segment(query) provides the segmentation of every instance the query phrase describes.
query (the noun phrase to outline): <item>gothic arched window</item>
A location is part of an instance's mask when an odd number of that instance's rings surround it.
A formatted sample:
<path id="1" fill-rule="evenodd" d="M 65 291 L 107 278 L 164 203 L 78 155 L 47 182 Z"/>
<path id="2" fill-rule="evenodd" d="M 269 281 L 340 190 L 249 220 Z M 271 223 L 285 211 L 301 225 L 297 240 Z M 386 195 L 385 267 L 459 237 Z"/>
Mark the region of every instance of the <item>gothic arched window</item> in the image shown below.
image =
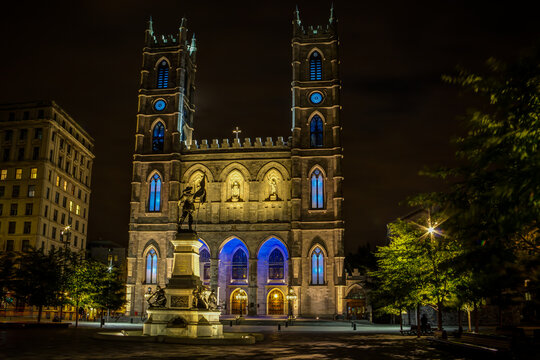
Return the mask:
<path id="1" fill-rule="evenodd" d="M 312 279 L 311 284 L 317 285 L 324 284 L 324 255 L 322 251 L 318 246 L 313 251 L 311 256 L 312 260 Z"/>
<path id="2" fill-rule="evenodd" d="M 316 209 L 324 209 L 324 185 L 323 174 L 319 169 L 315 169 L 311 175 L 311 208 Z"/>
<path id="3" fill-rule="evenodd" d="M 168 86 L 169 74 L 169 66 L 167 62 L 168 61 L 162 60 L 158 66 L 157 73 L 157 88 L 167 88 Z"/>
<path id="4" fill-rule="evenodd" d="M 148 208 L 150 212 L 157 212 L 161 211 L 161 189 L 162 181 L 159 175 L 157 173 L 152 176 L 150 181 L 149 190 L 149 204 Z"/>
<path id="5" fill-rule="evenodd" d="M 315 51 L 311 54 L 309 61 L 309 68 L 310 66 L 309 72 L 310 80 L 322 80 L 322 58 L 319 52 Z"/>
<path id="6" fill-rule="evenodd" d="M 157 282 L 157 255 L 156 250 L 152 249 L 147 253 L 146 260 L 146 283 L 149 284 L 156 284 Z"/>
<path id="7" fill-rule="evenodd" d="M 210 278 L 210 254 L 208 250 L 206 249 L 202 249 L 200 253 L 201 274 L 201 279 L 204 280 L 209 280 Z"/>
<path id="8" fill-rule="evenodd" d="M 271 253 L 269 257 L 268 277 L 275 280 L 284 279 L 284 258 L 282 253 L 279 249 L 274 249 Z"/>
<path id="9" fill-rule="evenodd" d="M 311 120 L 310 127 L 310 131 L 311 147 L 322 147 L 323 145 L 323 122 L 320 116 L 318 115 L 314 115 Z"/>
<path id="10" fill-rule="evenodd" d="M 164 148 L 164 136 L 165 128 L 162 122 L 157 122 L 154 127 L 152 133 L 152 151 L 155 152 L 162 152 Z"/>
<path id="11" fill-rule="evenodd" d="M 242 249 L 238 249 L 234 254 L 232 260 L 232 280 L 242 280 L 247 279 L 247 258 L 246 254 Z"/>

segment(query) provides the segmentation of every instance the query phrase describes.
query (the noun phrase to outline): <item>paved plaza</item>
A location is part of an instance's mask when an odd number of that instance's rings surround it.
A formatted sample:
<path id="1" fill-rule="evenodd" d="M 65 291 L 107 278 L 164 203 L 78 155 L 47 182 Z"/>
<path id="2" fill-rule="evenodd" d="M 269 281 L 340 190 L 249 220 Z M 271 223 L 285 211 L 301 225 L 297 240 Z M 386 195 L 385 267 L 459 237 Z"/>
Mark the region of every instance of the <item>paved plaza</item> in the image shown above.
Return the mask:
<path id="1" fill-rule="evenodd" d="M 264 333 L 266 339 L 254 345 L 240 346 L 200 346 L 154 343 L 113 342 L 96 340 L 91 337 L 98 331 L 117 331 L 121 329 L 138 329 L 140 325 L 123 324 L 108 325 L 102 330 L 95 324 L 83 324 L 79 329 L 12 329 L 0 331 L 0 359 L 162 359 L 185 358 L 234 359 L 416 359 L 468 359 L 467 357 L 457 356 L 431 346 L 427 340 L 401 336 L 398 327 L 385 325 L 361 325 L 355 331 L 346 326 L 304 326 L 282 327 L 280 332 L 273 326 L 224 326 L 225 331 L 257 332 Z"/>

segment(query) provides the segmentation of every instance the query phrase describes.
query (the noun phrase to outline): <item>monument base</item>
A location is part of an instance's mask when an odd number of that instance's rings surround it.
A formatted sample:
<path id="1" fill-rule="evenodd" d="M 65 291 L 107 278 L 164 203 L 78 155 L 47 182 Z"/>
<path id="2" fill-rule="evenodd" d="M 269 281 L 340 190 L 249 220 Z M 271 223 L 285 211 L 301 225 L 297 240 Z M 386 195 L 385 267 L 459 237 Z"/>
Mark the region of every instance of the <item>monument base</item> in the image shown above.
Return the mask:
<path id="1" fill-rule="evenodd" d="M 200 309 L 190 309 L 182 310 L 178 309 L 156 308 L 147 310 L 148 317 L 143 326 L 143 335 L 156 336 L 162 335 L 167 336 L 195 338 L 200 337 L 223 338 L 223 326 L 219 320 L 220 312 Z"/>

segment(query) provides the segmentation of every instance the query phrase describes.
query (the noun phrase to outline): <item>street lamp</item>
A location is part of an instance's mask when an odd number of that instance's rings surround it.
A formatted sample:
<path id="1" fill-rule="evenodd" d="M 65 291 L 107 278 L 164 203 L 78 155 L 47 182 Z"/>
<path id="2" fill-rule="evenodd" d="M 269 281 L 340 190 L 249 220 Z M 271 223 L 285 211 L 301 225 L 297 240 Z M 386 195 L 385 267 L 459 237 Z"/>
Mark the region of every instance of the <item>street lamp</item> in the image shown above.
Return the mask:
<path id="1" fill-rule="evenodd" d="M 238 294 L 235 297 L 236 300 L 240 302 L 240 311 L 241 309 L 240 317 L 243 317 L 243 309 L 245 305 L 244 304 L 246 301 L 248 297 L 244 290 L 240 290 Z"/>
<path id="2" fill-rule="evenodd" d="M 292 321 L 293 319 L 293 312 L 292 305 L 295 300 L 296 302 L 297 296 L 292 288 L 289 288 L 286 298 L 288 300 L 289 316 L 289 321 Z"/>
<path id="3" fill-rule="evenodd" d="M 62 267 L 62 276 L 66 275 L 65 274 L 65 267 L 67 260 L 67 255 L 68 245 L 70 244 L 71 224 L 71 217 L 69 212 L 68 217 L 68 225 L 65 226 L 60 232 L 60 242 L 64 244 L 64 251 L 63 258 L 64 256 Z M 61 322 L 62 321 L 64 304 L 63 303 L 64 297 L 62 297 L 60 305 L 60 313 L 59 322 Z M 64 240 L 64 235 L 66 235 L 66 240 Z"/>

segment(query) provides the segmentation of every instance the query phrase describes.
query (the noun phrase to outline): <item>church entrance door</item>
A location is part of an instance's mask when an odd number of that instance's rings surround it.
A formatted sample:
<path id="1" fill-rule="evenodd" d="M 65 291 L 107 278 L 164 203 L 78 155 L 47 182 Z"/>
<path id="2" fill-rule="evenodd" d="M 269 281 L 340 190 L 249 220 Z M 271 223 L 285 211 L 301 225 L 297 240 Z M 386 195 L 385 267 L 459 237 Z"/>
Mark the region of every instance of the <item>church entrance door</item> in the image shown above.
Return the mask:
<path id="1" fill-rule="evenodd" d="M 274 289 L 269 293 L 268 298 L 268 314 L 271 315 L 283 315 L 284 313 L 284 299 L 283 295 L 281 291 L 277 289 Z"/>
<path id="2" fill-rule="evenodd" d="M 231 295 L 231 314 L 233 314 L 242 316 L 246 314 L 247 296 L 246 292 L 244 290 L 240 289 L 236 289 Z"/>

